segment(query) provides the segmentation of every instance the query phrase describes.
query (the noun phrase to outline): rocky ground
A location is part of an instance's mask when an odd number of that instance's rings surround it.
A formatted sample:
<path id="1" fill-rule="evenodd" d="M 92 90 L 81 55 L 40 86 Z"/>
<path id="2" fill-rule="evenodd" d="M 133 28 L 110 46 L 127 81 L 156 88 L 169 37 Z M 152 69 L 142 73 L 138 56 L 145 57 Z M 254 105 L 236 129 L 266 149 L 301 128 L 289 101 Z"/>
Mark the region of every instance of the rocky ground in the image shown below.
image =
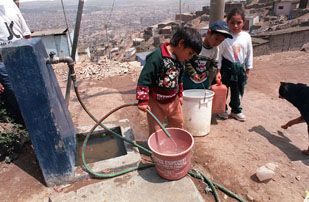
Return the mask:
<path id="1" fill-rule="evenodd" d="M 202 137 L 195 137 L 195 144 L 193 150 L 192 166 L 202 171 L 212 180 L 224 186 L 248 201 L 303 201 L 306 189 L 309 192 L 309 157 L 301 154 L 301 149 L 308 147 L 308 137 L 306 124 L 298 124 L 284 131 L 280 126 L 293 118 L 299 116 L 298 110 L 286 101 L 278 98 L 278 89 L 281 81 L 308 83 L 309 73 L 308 65 L 309 61 L 308 52 L 293 51 L 257 57 L 254 58 L 254 69 L 250 72 L 250 76 L 242 102 L 247 121 L 239 122 L 233 119 L 221 120 L 213 117 L 209 135 Z M 85 104 L 96 117 L 101 117 L 115 107 L 128 102 L 135 102 L 135 89 L 137 80 L 141 67 L 135 63 L 122 64 L 108 61 L 99 65 L 93 64 L 84 58 L 76 66 L 79 89 Z M 48 196 L 56 194 L 67 189 L 77 189 L 90 183 L 96 183 L 98 180 L 76 182 L 64 189 L 57 187 L 44 187 L 43 178 L 31 146 L 25 146 L 22 153 L 17 160 L 10 164 L 0 163 L 0 195 L 1 201 L 40 201 L 48 199 Z M 135 137 L 138 141 L 145 141 L 147 137 L 147 125 L 145 114 L 132 107 L 116 113 L 109 117 L 107 122 L 122 119 L 129 119 L 133 129 Z M 93 121 L 83 112 L 74 95 L 72 90 L 69 108 L 75 126 L 93 125 Z M 272 162 L 278 166 L 275 171 L 275 175 L 272 179 L 265 182 L 259 182 L 256 176 L 256 168 Z M 65 92 L 66 67 L 62 65 L 54 66 L 61 89 Z M 236 201 L 225 196 L 218 191 L 221 201 Z M 212 201 L 213 197 L 209 194 L 204 196 L 206 201 Z M 197 187 L 203 192 L 201 185 L 197 183 Z"/>

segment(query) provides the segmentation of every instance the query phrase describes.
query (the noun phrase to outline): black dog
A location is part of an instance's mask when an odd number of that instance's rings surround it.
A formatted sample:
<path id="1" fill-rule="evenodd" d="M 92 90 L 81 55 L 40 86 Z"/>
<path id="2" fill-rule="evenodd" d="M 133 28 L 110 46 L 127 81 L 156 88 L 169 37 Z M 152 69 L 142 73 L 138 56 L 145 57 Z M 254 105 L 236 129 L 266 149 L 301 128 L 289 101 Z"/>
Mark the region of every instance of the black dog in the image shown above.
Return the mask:
<path id="1" fill-rule="evenodd" d="M 296 124 L 305 122 L 307 123 L 308 131 L 308 137 L 309 135 L 309 86 L 299 83 L 296 84 L 292 83 L 281 82 L 281 84 L 279 90 L 279 97 L 285 99 L 291 103 L 300 111 L 301 115 L 301 116 L 288 122 L 284 125 L 280 126 L 285 129 L 286 129 L 291 126 Z M 309 155 L 309 145 L 307 150 L 302 150 L 303 154 Z"/>

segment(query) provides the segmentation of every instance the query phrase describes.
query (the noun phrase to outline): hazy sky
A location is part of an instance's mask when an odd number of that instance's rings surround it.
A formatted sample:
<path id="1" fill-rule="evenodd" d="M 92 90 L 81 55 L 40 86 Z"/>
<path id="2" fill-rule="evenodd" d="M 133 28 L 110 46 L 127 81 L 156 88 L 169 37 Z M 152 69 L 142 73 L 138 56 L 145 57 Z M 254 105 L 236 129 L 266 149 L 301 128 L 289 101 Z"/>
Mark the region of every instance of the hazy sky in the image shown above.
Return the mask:
<path id="1" fill-rule="evenodd" d="M 25 2 L 38 1 L 55 1 L 53 0 L 19 0 L 19 2 L 22 2 L 20 3 Z"/>
<path id="2" fill-rule="evenodd" d="M 124 5 L 134 5 L 145 6 L 153 4 L 157 5 L 164 4 L 164 6 L 169 5 L 172 7 L 177 9 L 179 5 L 179 0 L 88 0 L 84 0 L 85 2 L 84 8 L 88 7 L 89 6 L 99 6 L 100 8 L 105 7 L 105 8 L 113 6 L 112 5 L 114 1 L 115 4 L 115 9 L 117 9 L 116 7 L 120 7 Z M 40 2 L 42 2 L 42 7 L 43 9 L 46 5 L 49 6 L 60 6 L 61 4 L 61 0 L 19 0 L 20 4 L 20 9 L 22 10 L 26 8 L 28 9 L 32 9 L 35 7 L 40 6 Z M 181 0 L 183 10 L 190 10 L 185 8 L 193 8 L 197 6 L 198 5 L 208 5 L 208 4 L 210 0 Z M 65 7 L 68 8 L 68 6 L 77 6 L 79 1 L 80 0 L 63 0 Z"/>
<path id="3" fill-rule="evenodd" d="M 94 2 L 98 1 L 104 3 L 110 3 L 114 1 L 112 0 L 84 0 L 84 2 Z M 57 2 L 58 1 L 60 2 L 61 0 L 19 0 L 19 2 L 26 2 L 37 1 L 35 2 L 44 1 L 53 1 Z M 182 0 L 182 3 L 185 3 L 194 2 L 194 0 Z M 157 0 L 143 0 L 143 2 L 157 2 Z M 119 1 L 117 2 L 121 2 L 124 0 L 115 0 L 116 2 Z M 205 0 L 205 2 L 209 2 L 211 0 Z M 75 0 L 75 2 L 77 2 L 80 0 Z M 178 1 L 180 0 L 171 0 L 173 1 Z M 165 0 L 166 1 L 172 1 L 170 0 Z M 68 0 L 64 0 L 64 2 L 66 1 Z M 163 0 L 161 0 L 161 1 L 165 1 Z M 125 0 L 127 1 L 129 0 Z"/>

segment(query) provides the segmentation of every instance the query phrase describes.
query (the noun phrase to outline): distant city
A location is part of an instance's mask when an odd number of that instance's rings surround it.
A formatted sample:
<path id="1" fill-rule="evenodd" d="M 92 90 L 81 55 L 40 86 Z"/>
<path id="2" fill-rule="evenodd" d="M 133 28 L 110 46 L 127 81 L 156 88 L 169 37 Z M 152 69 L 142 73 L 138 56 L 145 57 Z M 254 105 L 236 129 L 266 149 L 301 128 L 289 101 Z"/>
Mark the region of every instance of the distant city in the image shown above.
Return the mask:
<path id="1" fill-rule="evenodd" d="M 113 32 L 114 35 L 124 35 L 124 36 L 141 31 L 147 27 L 170 19 L 174 19 L 176 14 L 180 12 L 179 0 L 109 0 L 105 1 L 97 0 L 87 0 L 84 5 L 80 35 L 80 45 L 95 46 L 97 43 L 104 42 L 105 32 Z M 62 7 L 61 0 L 55 1 L 39 1 L 21 2 L 20 9 L 24 16 L 27 23 L 32 31 L 44 30 L 49 29 L 66 28 L 66 24 Z M 64 6 L 70 33 L 74 30 L 78 4 L 78 0 L 64 0 Z M 204 5 L 209 5 L 209 0 L 181 0 L 181 12 L 183 13 L 201 10 Z"/>

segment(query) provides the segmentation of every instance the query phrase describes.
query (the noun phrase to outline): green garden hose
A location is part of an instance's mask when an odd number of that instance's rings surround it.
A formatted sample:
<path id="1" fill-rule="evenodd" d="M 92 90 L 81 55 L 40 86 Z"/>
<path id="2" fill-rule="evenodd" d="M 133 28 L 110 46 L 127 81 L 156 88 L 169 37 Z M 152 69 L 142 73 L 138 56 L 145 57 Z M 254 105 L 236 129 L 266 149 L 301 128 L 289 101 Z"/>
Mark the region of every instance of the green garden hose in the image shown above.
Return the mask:
<path id="1" fill-rule="evenodd" d="M 86 112 L 96 123 L 91 130 L 87 135 L 83 143 L 82 148 L 82 160 L 85 167 L 88 172 L 96 177 L 103 178 L 110 178 L 118 176 L 135 170 L 148 168 L 154 166 L 154 164 L 144 164 L 137 166 L 135 166 L 125 170 L 111 174 L 104 174 L 98 173 L 94 171 L 89 168 L 85 159 L 85 149 L 89 138 L 96 128 L 99 125 L 112 134 L 121 139 L 141 149 L 150 155 L 153 153 L 145 148 L 130 140 L 123 137 L 119 134 L 111 130 L 101 123 L 104 120 L 113 113 L 117 111 L 122 108 L 130 106 L 137 106 L 137 103 L 130 103 L 122 105 L 114 109 L 103 117 L 98 121 L 89 111 L 83 103 L 80 98 L 77 86 L 75 80 L 73 80 L 74 88 L 78 101 Z M 218 197 L 215 190 L 214 185 L 220 189 L 220 190 L 239 201 L 244 202 L 244 200 L 232 192 L 220 185 L 208 179 L 202 172 L 198 171 L 199 175 L 196 174 L 191 171 L 187 172 L 192 176 L 207 182 L 211 189 L 216 201 L 220 201 Z M 158 122 L 160 126 L 169 137 L 171 137 L 169 133 L 156 117 L 147 109 L 147 112 Z"/>
<path id="2" fill-rule="evenodd" d="M 191 176 L 201 179 L 202 181 L 206 181 L 206 182 L 209 186 L 211 189 L 214 196 L 216 202 L 219 202 L 219 199 L 217 195 L 214 187 L 213 184 L 202 172 L 195 169 L 190 169 L 192 170 L 188 172 Z M 198 174 L 196 174 L 191 171 L 194 171 Z"/>

